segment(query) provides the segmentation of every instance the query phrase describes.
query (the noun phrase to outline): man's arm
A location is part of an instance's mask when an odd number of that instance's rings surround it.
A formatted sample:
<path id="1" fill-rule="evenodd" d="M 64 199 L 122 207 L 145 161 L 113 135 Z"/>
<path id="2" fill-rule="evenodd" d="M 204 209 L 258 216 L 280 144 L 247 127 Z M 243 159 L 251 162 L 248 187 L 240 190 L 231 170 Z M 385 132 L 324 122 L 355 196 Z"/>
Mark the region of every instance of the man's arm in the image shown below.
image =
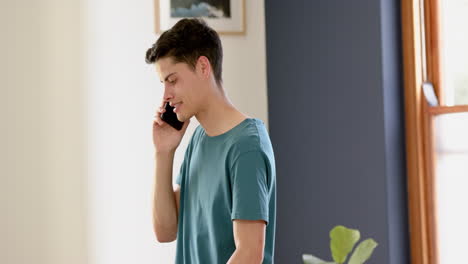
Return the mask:
<path id="1" fill-rule="evenodd" d="M 154 187 L 153 210 L 153 228 L 158 242 L 171 242 L 175 240 L 177 236 L 177 231 L 179 199 L 178 196 L 180 192 L 180 188 L 173 189 L 172 180 L 172 175 L 174 152 L 169 152 L 167 153 L 156 153 L 156 167 Z"/>
<path id="2" fill-rule="evenodd" d="M 262 263 L 264 256 L 265 239 L 266 227 L 266 222 L 262 220 L 245 220 L 235 219 L 233 222 L 233 230 L 236 249 L 227 264 L 257 264 Z"/>

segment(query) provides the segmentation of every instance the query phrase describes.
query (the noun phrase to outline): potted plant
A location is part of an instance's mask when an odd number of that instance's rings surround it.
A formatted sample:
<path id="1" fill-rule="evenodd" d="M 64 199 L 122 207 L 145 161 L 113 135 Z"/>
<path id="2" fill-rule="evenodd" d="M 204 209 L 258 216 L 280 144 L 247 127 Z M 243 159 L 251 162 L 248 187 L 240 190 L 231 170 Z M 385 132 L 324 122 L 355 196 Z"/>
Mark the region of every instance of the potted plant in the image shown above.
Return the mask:
<path id="1" fill-rule="evenodd" d="M 355 244 L 360 240 L 360 232 L 356 229 L 352 229 L 339 225 L 333 228 L 330 232 L 330 245 L 333 261 L 326 261 L 309 254 L 303 254 L 303 264 L 341 264 L 346 262 L 348 254 L 353 250 Z M 378 245 L 371 237 L 358 244 L 347 263 L 350 264 L 362 264 L 370 258 L 374 250 Z"/>

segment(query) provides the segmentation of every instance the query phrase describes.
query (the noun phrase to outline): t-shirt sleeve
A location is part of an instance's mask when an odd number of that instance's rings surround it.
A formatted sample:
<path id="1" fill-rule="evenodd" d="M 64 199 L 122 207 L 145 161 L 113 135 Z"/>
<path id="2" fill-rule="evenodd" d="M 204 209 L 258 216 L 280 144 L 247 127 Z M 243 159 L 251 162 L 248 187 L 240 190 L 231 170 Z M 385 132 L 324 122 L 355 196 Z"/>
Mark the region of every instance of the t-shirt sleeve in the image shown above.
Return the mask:
<path id="1" fill-rule="evenodd" d="M 182 180 L 182 179 L 187 172 L 187 165 L 189 161 L 191 152 L 191 148 L 192 142 L 190 142 L 185 152 L 183 161 L 180 168 L 179 172 L 176 177 L 176 183 L 181 186 Z"/>
<path id="2" fill-rule="evenodd" d="M 189 162 L 190 157 L 194 142 L 194 139 L 200 126 L 198 126 L 195 130 L 191 137 L 188 145 L 186 149 L 184 154 L 184 158 L 180 168 L 179 172 L 176 177 L 176 181 L 175 179 L 176 184 L 181 185 L 182 181 L 182 179 L 187 172 L 187 165 Z"/>
<path id="3" fill-rule="evenodd" d="M 240 155 L 234 163 L 231 169 L 232 187 L 232 208 L 231 219 L 256 220 L 264 220 L 268 226 L 269 218 L 269 201 L 268 172 L 269 172 L 267 159 L 261 151 L 250 151 Z"/>
<path id="4" fill-rule="evenodd" d="M 183 173 L 184 173 L 186 165 L 186 160 L 185 157 L 180 168 L 179 172 L 176 177 L 176 184 L 181 185 Z"/>

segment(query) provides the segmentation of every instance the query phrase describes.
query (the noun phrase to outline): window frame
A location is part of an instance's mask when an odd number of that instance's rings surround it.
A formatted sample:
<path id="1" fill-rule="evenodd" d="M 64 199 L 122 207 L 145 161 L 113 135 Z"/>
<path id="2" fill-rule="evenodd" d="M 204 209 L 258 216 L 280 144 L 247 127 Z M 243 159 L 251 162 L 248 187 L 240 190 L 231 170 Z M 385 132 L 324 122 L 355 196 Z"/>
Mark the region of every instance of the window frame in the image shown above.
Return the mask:
<path id="1" fill-rule="evenodd" d="M 439 0 L 406 0 L 401 2 L 403 58 L 404 93 L 407 173 L 408 195 L 408 204 L 410 239 L 411 264 L 439 264 L 437 240 L 437 210 L 435 200 L 436 196 L 434 180 L 435 175 L 434 126 L 434 119 L 437 115 L 453 113 L 468 112 L 468 105 L 445 106 L 442 90 L 443 78 L 441 67 L 442 56 L 440 51 L 443 47 L 439 37 L 440 33 L 440 8 Z M 429 106 L 423 93 L 422 86 L 425 81 L 432 83 L 440 106 Z"/>

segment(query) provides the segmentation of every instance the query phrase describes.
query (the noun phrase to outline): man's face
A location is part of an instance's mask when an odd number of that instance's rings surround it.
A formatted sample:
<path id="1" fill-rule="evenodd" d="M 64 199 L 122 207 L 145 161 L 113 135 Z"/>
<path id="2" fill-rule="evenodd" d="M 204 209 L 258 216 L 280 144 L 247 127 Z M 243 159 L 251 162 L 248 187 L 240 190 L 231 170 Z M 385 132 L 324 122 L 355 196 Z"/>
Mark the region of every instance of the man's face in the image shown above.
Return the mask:
<path id="1" fill-rule="evenodd" d="M 198 113 L 204 92 L 200 77 L 197 73 L 197 71 L 193 72 L 187 63 L 173 63 L 173 58 L 168 57 L 157 60 L 156 67 L 160 80 L 164 85 L 164 101 L 170 102 L 171 106 L 175 107 L 174 111 L 176 114 L 179 121 L 183 122 L 189 119 L 197 113 Z"/>

